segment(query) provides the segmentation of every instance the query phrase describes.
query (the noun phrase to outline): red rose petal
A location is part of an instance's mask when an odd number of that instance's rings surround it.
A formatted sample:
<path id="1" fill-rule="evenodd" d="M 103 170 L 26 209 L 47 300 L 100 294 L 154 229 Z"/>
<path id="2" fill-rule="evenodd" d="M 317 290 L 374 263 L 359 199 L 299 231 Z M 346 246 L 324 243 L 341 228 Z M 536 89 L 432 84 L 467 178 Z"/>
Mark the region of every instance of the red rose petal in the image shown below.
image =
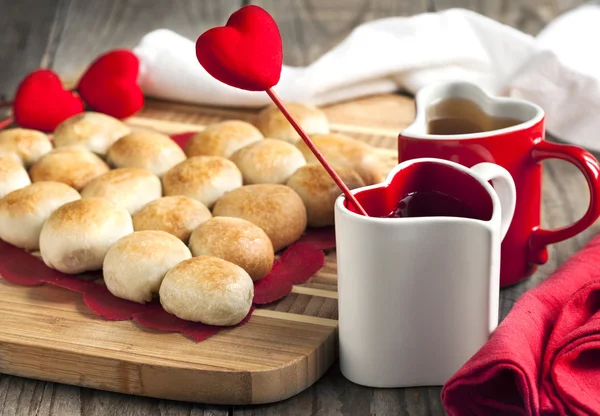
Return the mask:
<path id="1" fill-rule="evenodd" d="M 120 321 L 133 319 L 134 314 L 150 310 L 155 306 L 151 303 L 145 304 L 141 304 L 116 297 L 102 284 L 93 284 L 84 294 L 83 299 L 89 309 L 101 316 L 109 320 Z"/>
<path id="2" fill-rule="evenodd" d="M 296 243 L 308 244 L 315 248 L 326 250 L 335 248 L 336 243 L 335 236 L 335 231 L 334 227 L 325 227 L 323 228 L 311 229 L 302 236 L 300 240 Z"/>
<path id="3" fill-rule="evenodd" d="M 42 260 L 23 250 L 0 240 L 0 274 L 4 279 L 14 283 L 30 286 L 40 285 L 46 283 L 61 287 L 78 292 L 83 292 L 89 283 L 85 280 L 80 279 L 76 276 L 61 273 L 46 266 Z"/>
<path id="4" fill-rule="evenodd" d="M 184 133 L 172 135 L 170 136 L 172 140 L 176 143 L 183 149 L 191 137 L 192 137 L 197 133 L 195 132 L 187 132 L 189 133 Z"/>
<path id="5" fill-rule="evenodd" d="M 260 305 L 271 303 L 284 297 L 292 291 L 292 284 L 290 280 L 286 278 L 285 267 L 280 261 L 276 261 L 270 272 L 260 280 L 254 284 L 254 291 L 253 304 Z"/>
<path id="6" fill-rule="evenodd" d="M 306 244 L 296 243 L 288 248 L 282 256 L 281 261 L 285 270 L 280 271 L 284 274 L 286 279 L 294 284 L 304 283 L 317 273 L 325 265 L 325 256 L 322 250 L 318 249 Z"/>

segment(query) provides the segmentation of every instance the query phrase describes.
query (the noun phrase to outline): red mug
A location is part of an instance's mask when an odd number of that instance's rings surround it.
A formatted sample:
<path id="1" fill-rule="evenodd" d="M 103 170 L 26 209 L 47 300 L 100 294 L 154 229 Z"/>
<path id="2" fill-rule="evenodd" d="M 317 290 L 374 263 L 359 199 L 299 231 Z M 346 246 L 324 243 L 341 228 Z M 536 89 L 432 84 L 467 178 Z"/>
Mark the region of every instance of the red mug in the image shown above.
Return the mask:
<path id="1" fill-rule="evenodd" d="M 528 277 L 542 264 L 548 260 L 547 246 L 571 238 L 591 226 L 600 215 L 598 196 L 600 165 L 596 158 L 583 149 L 576 146 L 557 144 L 545 141 L 545 113 L 539 106 L 527 101 L 511 98 L 490 96 L 477 86 L 466 82 L 443 82 L 423 87 L 416 95 L 416 116 L 414 122 L 398 135 L 398 163 L 413 159 L 429 157 L 448 160 L 470 167 L 482 162 L 495 163 L 505 168 L 513 178 L 517 193 L 515 213 L 508 232 L 501 245 L 500 287 L 505 287 L 523 280 Z M 553 230 L 545 230 L 540 227 L 541 203 L 542 161 L 551 158 L 562 159 L 575 165 L 583 174 L 589 187 L 590 204 L 584 215 L 575 223 Z M 459 99 L 446 102 L 455 117 L 461 115 L 461 102 L 476 106 L 481 112 L 498 120 L 505 119 L 514 120 L 512 124 L 492 130 L 459 134 L 430 134 L 431 110 L 445 99 Z"/>

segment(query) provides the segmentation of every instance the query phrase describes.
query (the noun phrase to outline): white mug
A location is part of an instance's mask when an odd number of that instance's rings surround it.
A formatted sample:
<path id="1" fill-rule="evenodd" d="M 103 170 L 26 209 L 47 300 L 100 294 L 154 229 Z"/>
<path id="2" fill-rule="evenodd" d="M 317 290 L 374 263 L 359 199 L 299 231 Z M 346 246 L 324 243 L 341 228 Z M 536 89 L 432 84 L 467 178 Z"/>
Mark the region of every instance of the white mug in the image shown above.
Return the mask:
<path id="1" fill-rule="evenodd" d="M 498 323 L 500 244 L 511 223 L 516 201 L 515 186 L 511 176 L 504 168 L 492 163 L 481 163 L 470 168 L 443 159 L 423 158 L 403 162 L 394 168 L 383 183 L 356 189 L 352 191 L 369 216 L 362 216 L 342 194 L 335 202 L 335 220 L 338 273 L 339 351 L 341 371 L 346 378 L 358 384 L 373 387 L 400 387 L 442 385 L 486 342 Z M 401 198 L 404 218 L 383 218 L 396 209 Z"/>

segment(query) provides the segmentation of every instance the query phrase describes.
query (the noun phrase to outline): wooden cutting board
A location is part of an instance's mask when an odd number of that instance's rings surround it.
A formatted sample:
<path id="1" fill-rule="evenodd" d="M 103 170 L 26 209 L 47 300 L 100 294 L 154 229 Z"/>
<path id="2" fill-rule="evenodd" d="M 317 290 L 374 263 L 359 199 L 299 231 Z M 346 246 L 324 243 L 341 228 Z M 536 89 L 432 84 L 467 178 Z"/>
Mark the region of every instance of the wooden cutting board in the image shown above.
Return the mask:
<path id="1" fill-rule="evenodd" d="M 283 400 L 302 391 L 319 379 L 337 358 L 337 270 L 335 252 L 327 254 L 326 265 L 307 283 L 295 286 L 289 295 L 276 303 L 257 309 L 248 323 L 241 327 L 224 331 L 198 344 L 180 334 L 153 331 L 129 321 L 114 322 L 105 320 L 87 309 L 80 294 L 52 286 L 25 287 L 0 280 L 0 373 L 125 393 L 167 399 L 229 405 L 266 403 Z M 404 97 L 390 95 L 341 104 L 325 109 L 332 123 L 332 129 L 360 139 L 377 147 L 385 170 L 389 171 L 396 163 L 396 136 L 399 129 L 409 123 L 414 113 L 411 101 Z M 251 111 L 209 108 L 153 101 L 149 101 L 142 112 L 127 121 L 133 128 L 152 128 L 168 134 L 202 130 L 206 124 L 226 119 L 240 119 L 252 121 L 255 113 Z"/>

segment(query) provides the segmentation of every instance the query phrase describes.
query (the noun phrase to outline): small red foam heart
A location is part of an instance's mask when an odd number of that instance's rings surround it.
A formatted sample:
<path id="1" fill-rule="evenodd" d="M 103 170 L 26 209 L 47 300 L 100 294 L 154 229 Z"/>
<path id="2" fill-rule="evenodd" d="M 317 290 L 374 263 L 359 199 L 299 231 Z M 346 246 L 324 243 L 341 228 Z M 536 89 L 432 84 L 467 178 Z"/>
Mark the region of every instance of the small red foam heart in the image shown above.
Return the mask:
<path id="1" fill-rule="evenodd" d="M 80 98 L 72 92 L 64 89 L 61 81 L 57 74 L 47 69 L 39 69 L 31 73 L 22 81 L 17 90 L 13 106 L 13 112 L 16 123 L 22 127 L 49 132 L 54 130 L 61 122 L 74 115 L 83 112 L 84 106 Z"/>
<path id="2" fill-rule="evenodd" d="M 130 50 L 121 49 L 109 52 L 96 59 L 85 72 L 78 83 L 77 90 L 89 107 L 97 111 L 122 119 L 137 113 L 143 107 L 144 101 L 143 93 L 137 82 L 139 71 L 139 60 Z"/>
<path id="3" fill-rule="evenodd" d="M 205 32 L 196 41 L 196 53 L 198 60 L 207 72 L 219 81 L 237 88 L 253 91 L 266 91 L 278 83 L 282 67 L 283 55 L 281 37 L 276 23 L 269 13 L 260 7 L 253 5 L 247 5 L 231 15 L 225 26 L 213 28 Z"/>

